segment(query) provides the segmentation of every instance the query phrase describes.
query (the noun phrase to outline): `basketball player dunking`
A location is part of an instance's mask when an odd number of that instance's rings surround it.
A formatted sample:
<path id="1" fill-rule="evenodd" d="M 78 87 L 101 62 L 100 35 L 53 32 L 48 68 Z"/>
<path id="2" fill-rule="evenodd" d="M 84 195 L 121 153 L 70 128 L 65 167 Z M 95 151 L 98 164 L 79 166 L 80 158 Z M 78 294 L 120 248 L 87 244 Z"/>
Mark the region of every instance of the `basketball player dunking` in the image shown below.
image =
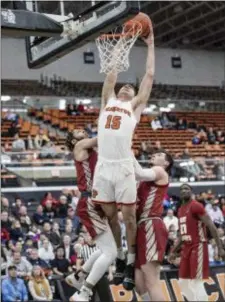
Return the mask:
<path id="1" fill-rule="evenodd" d="M 220 257 L 224 258 L 225 254 L 216 228 L 210 218 L 206 213 L 204 206 L 200 203 L 192 199 L 192 188 L 187 184 L 183 184 L 180 189 L 180 195 L 182 204 L 178 211 L 180 237 L 178 242 L 169 256 L 169 260 L 172 264 L 176 257 L 176 254 L 182 246 L 180 266 L 179 267 L 179 281 L 182 293 L 189 301 L 208 301 L 208 296 L 205 290 L 203 280 L 209 278 L 209 267 L 208 246 L 206 234 L 206 227 L 210 230 L 211 236 L 215 239 L 218 249 L 218 253 Z"/>
<path id="2" fill-rule="evenodd" d="M 122 87 L 116 96 L 114 90 L 117 78 L 117 72 L 112 72 L 107 75 L 103 86 L 102 95 L 103 108 L 99 118 L 98 127 L 98 153 L 99 155 L 94 177 L 93 186 L 92 200 L 101 205 L 103 211 L 109 220 L 117 219 L 117 206 L 120 205 L 126 227 L 128 248 L 127 267 L 125 262 L 123 253 L 118 249 L 117 268 L 114 281 L 116 285 L 123 282 L 125 289 L 130 290 L 134 287 L 134 267 L 136 247 L 136 185 L 132 151 L 132 141 L 134 130 L 142 112 L 145 107 L 150 95 L 152 87 L 154 72 L 154 37 L 151 29 L 151 34 L 144 40 L 148 47 L 148 51 L 146 67 L 146 73 L 140 85 L 139 91 L 135 97 L 135 88 L 128 84 Z M 118 246 L 121 239 L 118 230 L 112 228 L 113 233 Z"/>
<path id="3" fill-rule="evenodd" d="M 82 130 L 75 130 L 68 134 L 66 144 L 69 150 L 73 152 L 77 174 L 77 183 L 81 196 L 77 205 L 76 214 L 80 219 L 82 223 L 86 228 L 90 235 L 95 241 L 99 249 L 93 253 L 90 257 L 84 264 L 81 271 L 71 275 L 67 278 L 67 282 L 77 288 L 81 288 L 80 292 L 76 292 L 70 299 L 70 301 L 88 301 L 92 294 L 92 289 L 101 278 L 115 259 L 117 254 L 117 249 L 113 235 L 106 219 L 100 207 L 94 204 L 91 199 L 92 183 L 95 168 L 97 160 L 97 153 L 94 148 L 97 147 L 97 138 L 88 138 L 88 134 Z M 84 285 L 81 285 L 86 277 Z"/>
<path id="4" fill-rule="evenodd" d="M 169 178 L 168 174 L 173 164 L 173 160 L 170 154 L 163 150 L 159 150 L 151 156 L 150 163 L 151 169 L 147 169 L 148 171 L 150 181 L 141 182 L 138 189 L 137 196 L 137 221 L 138 225 L 137 234 L 137 247 L 135 279 L 136 289 L 141 296 L 143 301 L 165 301 L 161 288 L 160 277 L 160 265 L 163 260 L 168 238 L 168 233 L 165 224 L 161 218 L 163 213 L 163 200 L 167 192 Z"/>

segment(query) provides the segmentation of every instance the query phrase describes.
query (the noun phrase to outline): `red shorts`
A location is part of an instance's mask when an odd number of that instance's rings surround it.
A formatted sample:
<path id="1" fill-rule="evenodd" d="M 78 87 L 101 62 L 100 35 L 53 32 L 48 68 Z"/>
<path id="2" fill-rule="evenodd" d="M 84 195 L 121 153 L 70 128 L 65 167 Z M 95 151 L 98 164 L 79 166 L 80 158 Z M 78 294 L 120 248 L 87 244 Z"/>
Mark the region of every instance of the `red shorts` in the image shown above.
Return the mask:
<path id="1" fill-rule="evenodd" d="M 166 247 L 168 238 L 168 232 L 164 223 L 161 219 L 157 218 L 153 218 L 143 222 L 138 225 L 137 234 L 137 245 L 136 262 L 135 266 L 140 269 L 142 265 L 146 264 L 147 262 L 151 262 L 155 261 L 162 262 L 164 257 Z"/>
<path id="2" fill-rule="evenodd" d="M 181 260 L 179 270 L 179 278 L 188 279 L 208 279 L 209 275 L 209 265 L 208 246 L 207 242 L 202 242 L 198 244 L 184 244 L 182 248 L 181 256 Z"/>
<path id="3" fill-rule="evenodd" d="M 103 215 L 101 208 L 99 205 L 95 205 L 89 197 L 81 197 L 78 202 L 76 210 L 76 215 L 80 218 L 81 222 L 86 228 L 88 232 L 93 239 L 98 235 L 107 230 L 107 226 L 108 226 L 107 220 Z"/>

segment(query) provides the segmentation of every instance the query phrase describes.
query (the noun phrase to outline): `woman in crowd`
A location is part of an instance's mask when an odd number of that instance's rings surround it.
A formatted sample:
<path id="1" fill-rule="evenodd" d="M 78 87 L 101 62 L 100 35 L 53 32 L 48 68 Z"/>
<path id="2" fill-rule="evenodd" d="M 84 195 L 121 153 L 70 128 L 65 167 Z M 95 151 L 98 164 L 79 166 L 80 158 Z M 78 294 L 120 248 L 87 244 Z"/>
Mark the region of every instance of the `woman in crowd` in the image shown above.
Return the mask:
<path id="1" fill-rule="evenodd" d="M 51 301 L 53 300 L 53 296 L 49 282 L 45 277 L 44 273 L 40 266 L 34 266 L 32 270 L 31 280 L 28 283 L 29 290 L 31 295 L 34 300 L 39 301 Z"/>

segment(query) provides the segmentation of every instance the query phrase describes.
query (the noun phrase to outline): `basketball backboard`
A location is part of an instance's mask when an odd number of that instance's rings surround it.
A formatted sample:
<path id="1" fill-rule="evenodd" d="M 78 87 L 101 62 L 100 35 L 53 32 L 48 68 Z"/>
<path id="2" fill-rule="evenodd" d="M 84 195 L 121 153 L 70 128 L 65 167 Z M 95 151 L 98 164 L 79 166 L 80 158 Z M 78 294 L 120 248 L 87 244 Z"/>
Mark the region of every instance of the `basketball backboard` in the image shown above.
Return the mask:
<path id="1" fill-rule="evenodd" d="M 47 17 L 51 17 L 62 24 L 72 19 L 73 27 L 75 30 L 73 38 L 59 36 L 47 38 L 39 37 L 26 37 L 26 47 L 28 67 L 32 69 L 42 67 L 52 62 L 87 43 L 93 40 L 102 33 L 108 32 L 115 27 L 120 25 L 131 18 L 139 12 L 139 1 L 60 1 L 60 6 L 55 7 L 53 12 L 49 11 L 49 8 L 42 11 L 41 7 L 37 5 L 33 9 L 42 13 L 48 13 Z M 73 13 L 73 17 L 68 17 L 69 13 Z M 44 3 L 45 1 L 36 1 Z M 52 1 L 53 2 L 57 4 L 57 1 Z M 46 1 L 46 3 L 51 2 L 51 1 Z"/>

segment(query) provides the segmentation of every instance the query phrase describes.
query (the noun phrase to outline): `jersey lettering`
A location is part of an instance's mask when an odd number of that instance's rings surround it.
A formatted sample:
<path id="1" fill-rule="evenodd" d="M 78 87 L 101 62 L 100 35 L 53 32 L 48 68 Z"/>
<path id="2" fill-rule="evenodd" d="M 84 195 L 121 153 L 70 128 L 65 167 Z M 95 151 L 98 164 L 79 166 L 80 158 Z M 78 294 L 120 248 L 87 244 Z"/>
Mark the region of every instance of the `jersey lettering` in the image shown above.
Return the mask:
<path id="1" fill-rule="evenodd" d="M 115 116 L 109 115 L 108 114 L 107 119 L 105 126 L 106 129 L 110 129 L 110 128 L 114 130 L 118 130 L 120 128 L 121 122 L 121 116 Z"/>

